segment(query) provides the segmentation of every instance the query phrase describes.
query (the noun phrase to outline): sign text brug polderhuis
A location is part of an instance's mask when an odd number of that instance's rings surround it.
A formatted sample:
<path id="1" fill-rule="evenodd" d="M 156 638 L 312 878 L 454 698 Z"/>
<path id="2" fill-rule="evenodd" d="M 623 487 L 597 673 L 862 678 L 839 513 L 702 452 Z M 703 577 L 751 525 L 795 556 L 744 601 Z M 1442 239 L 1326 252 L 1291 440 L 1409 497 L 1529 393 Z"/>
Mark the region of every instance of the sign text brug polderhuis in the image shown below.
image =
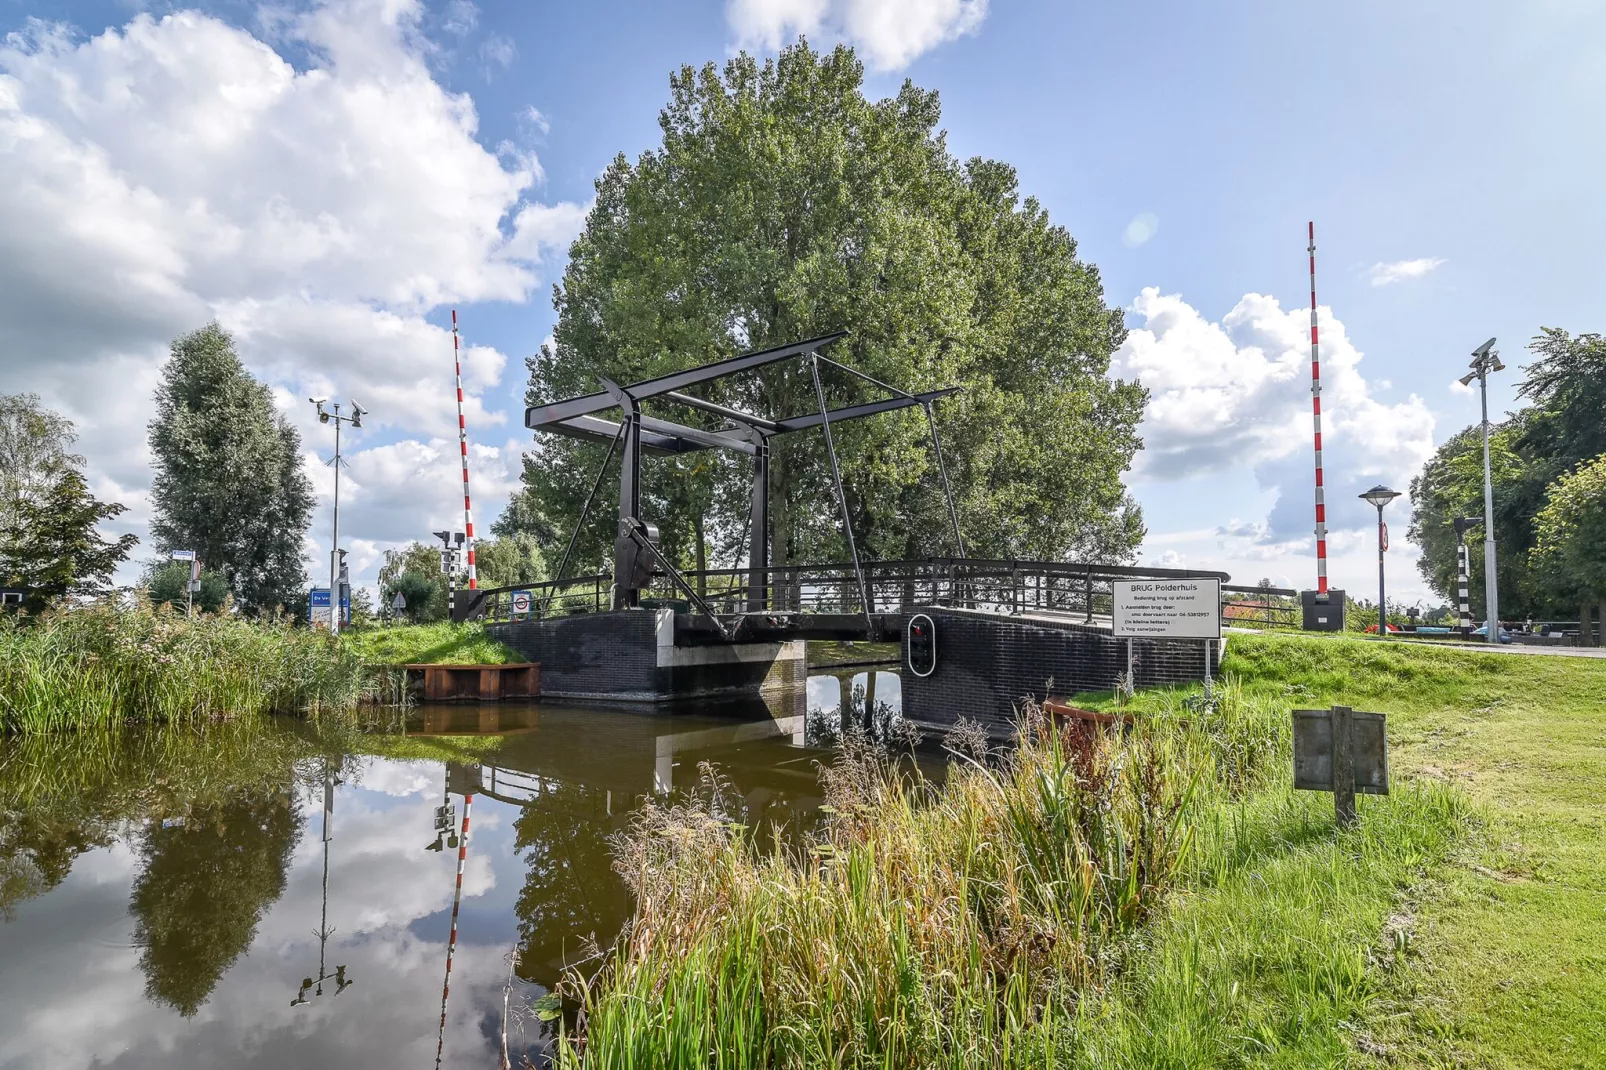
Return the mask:
<path id="1" fill-rule="evenodd" d="M 1219 581 L 1213 578 L 1194 580 L 1118 581 L 1114 583 L 1113 631 L 1115 636 L 1220 639 L 1221 630 Z"/>

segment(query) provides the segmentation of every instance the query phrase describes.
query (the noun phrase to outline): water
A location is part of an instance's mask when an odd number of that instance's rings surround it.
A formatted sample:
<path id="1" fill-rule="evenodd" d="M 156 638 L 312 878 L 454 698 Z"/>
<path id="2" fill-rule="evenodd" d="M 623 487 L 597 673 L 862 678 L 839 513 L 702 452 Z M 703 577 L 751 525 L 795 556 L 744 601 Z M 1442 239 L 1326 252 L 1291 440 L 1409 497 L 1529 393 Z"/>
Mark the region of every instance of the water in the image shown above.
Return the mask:
<path id="1" fill-rule="evenodd" d="M 733 816 L 753 827 L 811 828 L 820 802 L 814 763 L 828 759 L 845 717 L 865 721 L 864 669 L 810 677 L 804 694 L 668 716 L 568 707 L 424 707 L 359 725 L 315 727 L 293 721 L 103 739 L 0 740 L 0 1068 L 153 1067 L 433 1067 L 498 1067 L 505 1002 L 513 1008 L 508 1039 L 513 1065 L 542 1058 L 551 1030 L 526 1009 L 594 942 L 606 946 L 632 912 L 629 894 L 612 869 L 607 837 L 624 828 L 643 795 L 684 790 L 697 780 L 699 762 L 713 762 L 732 787 Z M 876 675 L 873 723 L 883 729 L 899 708 L 898 677 L 883 670 Z M 470 822 L 443 1027 L 441 1017 L 464 811 Z"/>

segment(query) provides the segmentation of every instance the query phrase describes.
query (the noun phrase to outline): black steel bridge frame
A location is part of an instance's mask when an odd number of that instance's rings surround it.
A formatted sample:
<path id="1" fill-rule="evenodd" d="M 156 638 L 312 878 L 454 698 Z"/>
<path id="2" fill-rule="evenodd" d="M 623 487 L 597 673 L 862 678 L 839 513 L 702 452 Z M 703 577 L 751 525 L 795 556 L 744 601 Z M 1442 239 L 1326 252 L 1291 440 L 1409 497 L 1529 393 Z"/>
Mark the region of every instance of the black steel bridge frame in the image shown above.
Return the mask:
<path id="1" fill-rule="evenodd" d="M 621 451 L 619 517 L 612 596 L 613 609 L 638 606 L 646 570 L 631 566 L 642 559 L 674 576 L 681 574 L 656 548 L 653 532 L 640 516 L 641 451 L 680 454 L 715 448 L 731 450 L 754 458 L 746 593 L 748 612 L 760 612 L 767 606 L 770 575 L 769 500 L 771 438 L 818 427 L 823 431 L 861 605 L 871 602 L 851 527 L 831 425 L 917 405 L 924 409 L 960 558 L 965 553 L 933 411 L 934 402 L 959 390 L 955 386 L 914 395 L 821 355 L 818 350 L 846 336 L 838 332 L 747 354 L 628 385 L 603 379 L 601 392 L 526 409 L 526 427 L 580 439 L 610 442 L 609 454 L 600 468 L 555 574 L 561 582 L 578 535 L 615 452 Z M 689 388 L 797 357 L 807 361 L 820 410 L 780 420 L 763 417 L 685 393 Z M 822 362 L 893 394 L 891 398 L 828 410 L 820 374 Z M 642 403 L 655 398 L 721 418 L 725 426 L 712 431 L 643 414 Z M 616 422 L 596 415 L 617 408 L 621 414 Z"/>

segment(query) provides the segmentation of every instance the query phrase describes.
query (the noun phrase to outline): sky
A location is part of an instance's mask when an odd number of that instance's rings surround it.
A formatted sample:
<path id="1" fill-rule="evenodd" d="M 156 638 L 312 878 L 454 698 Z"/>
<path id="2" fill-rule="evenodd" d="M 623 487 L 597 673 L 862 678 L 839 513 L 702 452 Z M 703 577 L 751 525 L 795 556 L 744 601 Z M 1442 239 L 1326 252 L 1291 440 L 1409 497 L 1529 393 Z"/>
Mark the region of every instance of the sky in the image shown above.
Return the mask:
<path id="1" fill-rule="evenodd" d="M 357 398 L 373 415 L 345 440 L 341 533 L 358 583 L 372 583 L 382 552 L 461 521 L 449 316 L 459 311 L 476 526 L 484 533 L 514 490 L 530 434 L 522 427 L 523 361 L 553 330 L 551 291 L 607 162 L 654 147 L 671 71 L 749 50 L 766 56 L 801 33 L 817 44 L 853 43 L 867 65 L 867 94 L 892 95 L 905 78 L 940 92 L 951 152 L 1005 160 L 1102 273 L 1107 303 L 1124 309 L 1130 333 L 1111 370 L 1151 389 L 1130 486 L 1146 513 L 1141 563 L 1226 570 L 1239 583 L 1315 584 L 1306 221 L 1316 225 L 1332 584 L 1364 597 L 1376 584 L 1375 512 L 1355 495 L 1379 481 L 1403 491 L 1437 444 L 1477 419 L 1478 396 L 1457 384 L 1474 347 L 1493 335 L 1510 368 L 1491 382 L 1491 411 L 1512 408 L 1528 341 L 1543 326 L 1600 331 L 1606 283 L 1606 200 L 1598 192 L 1606 156 L 1606 7 L 1587 0 L 1338 5 L 849 0 L 530 4 L 382 0 L 184 5 L 0 1 L 0 392 L 33 391 L 76 422 L 95 493 L 130 507 L 119 522 L 145 539 L 135 558 L 148 556 L 151 397 L 169 340 L 214 318 L 236 335 L 243 358 L 300 430 L 319 499 L 308 561 L 328 555 L 331 433 L 316 423 L 308 396 Z M 1405 498 L 1391 506 L 1390 595 L 1425 603 Z"/>

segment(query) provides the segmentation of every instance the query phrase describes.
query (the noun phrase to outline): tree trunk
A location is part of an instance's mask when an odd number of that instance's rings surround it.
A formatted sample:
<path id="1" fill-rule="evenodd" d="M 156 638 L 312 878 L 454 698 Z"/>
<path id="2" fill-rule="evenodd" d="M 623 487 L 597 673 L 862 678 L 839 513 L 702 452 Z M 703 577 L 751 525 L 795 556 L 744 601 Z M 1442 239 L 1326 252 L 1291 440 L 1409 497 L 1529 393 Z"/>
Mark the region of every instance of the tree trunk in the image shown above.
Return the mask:
<path id="1" fill-rule="evenodd" d="M 1595 646 L 1591 633 L 1593 609 L 1587 602 L 1580 607 L 1580 622 L 1579 645 L 1583 647 Z"/>
<path id="2" fill-rule="evenodd" d="M 1606 596 L 1603 596 L 1600 601 L 1600 624 L 1597 633 L 1597 641 L 1599 645 L 1606 646 Z"/>

